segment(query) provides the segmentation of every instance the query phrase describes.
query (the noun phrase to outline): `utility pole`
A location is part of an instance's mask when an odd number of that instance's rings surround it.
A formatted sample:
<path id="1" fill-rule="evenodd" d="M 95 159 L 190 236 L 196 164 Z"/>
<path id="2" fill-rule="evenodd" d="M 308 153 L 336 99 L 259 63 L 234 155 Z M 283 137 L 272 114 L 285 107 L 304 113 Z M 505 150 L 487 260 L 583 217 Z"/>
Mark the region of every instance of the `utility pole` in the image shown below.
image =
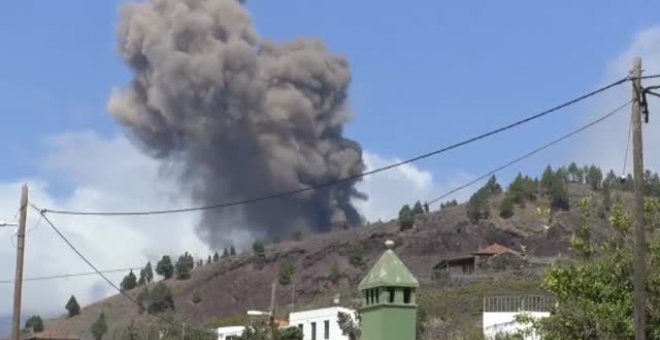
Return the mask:
<path id="1" fill-rule="evenodd" d="M 645 253 L 646 249 L 644 213 L 644 170 L 643 159 L 641 109 L 642 108 L 643 92 L 641 83 L 642 67 L 642 62 L 640 57 L 634 59 L 632 74 L 632 82 L 633 86 L 632 97 L 633 152 L 634 172 L 634 235 L 635 235 L 633 268 L 634 272 L 634 327 L 636 340 L 645 340 L 646 321 L 645 313 L 646 258 Z"/>
<path id="2" fill-rule="evenodd" d="M 25 236 L 28 200 L 28 186 L 23 184 L 21 193 L 20 204 L 19 222 L 17 236 L 17 249 L 16 268 L 14 294 L 14 298 L 12 330 L 12 340 L 20 340 L 20 324 L 21 304 L 22 292 L 23 270 L 24 258 Z"/>
<path id="3" fill-rule="evenodd" d="M 275 310 L 275 300 L 276 288 L 276 284 L 277 283 L 273 282 L 271 288 L 271 301 L 269 317 L 270 335 L 270 339 L 273 340 L 275 339 L 275 314 L 274 316 Z"/>

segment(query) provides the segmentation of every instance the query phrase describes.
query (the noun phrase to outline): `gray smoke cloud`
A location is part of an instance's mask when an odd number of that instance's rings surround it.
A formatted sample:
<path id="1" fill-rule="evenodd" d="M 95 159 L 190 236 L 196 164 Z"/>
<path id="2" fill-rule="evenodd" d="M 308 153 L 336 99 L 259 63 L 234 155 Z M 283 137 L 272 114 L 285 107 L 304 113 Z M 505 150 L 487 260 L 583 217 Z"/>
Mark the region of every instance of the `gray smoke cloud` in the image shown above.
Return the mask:
<path id="1" fill-rule="evenodd" d="M 133 70 L 134 78 L 130 86 L 114 91 L 109 100 L 109 111 L 126 129 L 133 140 L 152 156 L 163 160 L 164 164 L 175 163 L 183 166 L 182 182 L 199 204 L 210 204 L 294 190 L 360 174 L 364 169 L 360 144 L 343 137 L 343 126 L 349 118 L 347 95 L 351 75 L 347 60 L 331 53 L 320 40 L 304 39 L 281 45 L 263 41 L 256 34 L 250 15 L 237 0 L 150 0 L 144 3 L 124 5 L 118 30 L 120 55 Z M 266 236 L 285 235 L 294 230 L 326 230 L 336 223 L 357 224 L 361 218 L 350 200 L 367 198 L 355 189 L 355 182 L 346 182 L 335 186 L 287 197 L 246 205 L 236 209 L 210 210 L 204 212 L 198 230 L 199 236 L 211 246 L 226 246 L 231 231 L 237 228 Z"/>

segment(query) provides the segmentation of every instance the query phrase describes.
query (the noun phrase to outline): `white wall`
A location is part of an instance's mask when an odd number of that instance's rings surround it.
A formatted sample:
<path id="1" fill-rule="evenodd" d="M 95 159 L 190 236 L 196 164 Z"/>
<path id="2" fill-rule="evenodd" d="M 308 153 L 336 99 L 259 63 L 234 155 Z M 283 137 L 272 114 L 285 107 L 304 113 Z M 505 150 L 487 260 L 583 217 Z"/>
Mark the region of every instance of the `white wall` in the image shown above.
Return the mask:
<path id="1" fill-rule="evenodd" d="M 243 332 L 245 328 L 244 326 L 229 326 L 227 327 L 221 327 L 217 329 L 218 336 L 218 340 L 227 340 L 229 336 L 240 336 Z"/>
<path id="2" fill-rule="evenodd" d="M 524 326 L 515 321 L 516 316 L 523 313 L 537 319 L 550 316 L 549 312 L 485 312 L 483 315 L 483 334 L 486 339 L 492 339 L 499 333 L 507 333 L 511 334 L 524 329 Z M 536 340 L 541 339 L 537 336 L 532 335 L 525 338 L 525 340 Z"/>
<path id="3" fill-rule="evenodd" d="M 332 307 L 321 309 L 304 311 L 291 313 L 289 317 L 289 325 L 293 327 L 298 327 L 302 324 L 303 332 L 303 340 L 348 340 L 348 336 L 343 336 L 337 322 L 337 314 L 340 312 L 346 313 L 355 318 L 355 311 L 353 310 L 341 307 Z M 329 337 L 325 338 L 325 321 L 328 321 L 329 331 Z M 316 323 L 316 337 L 314 338 L 312 334 L 312 323 Z"/>

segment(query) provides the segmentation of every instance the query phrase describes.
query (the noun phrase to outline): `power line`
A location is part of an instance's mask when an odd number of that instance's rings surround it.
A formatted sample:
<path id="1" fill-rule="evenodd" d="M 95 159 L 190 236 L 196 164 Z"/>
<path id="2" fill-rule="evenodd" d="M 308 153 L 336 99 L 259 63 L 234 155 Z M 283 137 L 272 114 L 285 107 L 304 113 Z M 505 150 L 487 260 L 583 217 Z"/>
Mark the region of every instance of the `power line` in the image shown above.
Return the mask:
<path id="1" fill-rule="evenodd" d="M 295 195 L 301 193 L 335 185 L 345 182 L 351 181 L 395 168 L 446 152 L 466 145 L 513 128 L 548 115 L 554 112 L 572 105 L 630 80 L 630 77 L 626 77 L 619 80 L 547 110 L 507 125 L 473 137 L 437 150 L 432 151 L 412 158 L 359 174 L 328 182 L 318 185 L 310 186 L 295 190 L 246 199 L 209 205 L 174 209 L 155 210 L 143 211 L 117 211 L 113 212 L 91 211 L 74 211 L 50 209 L 45 209 L 40 212 L 45 213 L 75 215 L 118 216 L 127 216 L 150 215 L 168 214 L 207 210 L 225 208 Z"/>
<path id="2" fill-rule="evenodd" d="M 29 278 L 24 278 L 23 281 L 38 281 L 58 279 L 87 276 L 95 275 L 98 273 L 94 271 L 95 272 L 84 272 L 78 273 L 62 274 L 47 276 L 41 276 Z M 127 268 L 114 269 L 106 270 L 102 270 L 99 272 L 106 274 L 111 273 L 124 272 L 132 270 L 137 270 L 143 267 L 129 267 Z M 0 284 L 13 283 L 13 280 L 0 280 Z"/>
<path id="3" fill-rule="evenodd" d="M 131 302 L 135 304 L 138 308 L 142 308 L 141 304 L 127 293 L 121 289 L 101 271 L 86 258 L 67 238 L 53 223 L 45 214 L 43 210 L 41 210 L 33 204 L 31 204 L 32 208 L 38 211 L 43 218 L 47 223 L 68 246 L 97 274 L 102 278 L 112 287 L 125 297 Z M 175 322 L 159 315 L 153 315 L 161 320 L 166 322 L 173 326 L 178 327 L 182 327 Z"/>
<path id="4" fill-rule="evenodd" d="M 519 162 L 533 155 L 565 140 L 609 118 L 631 104 L 631 100 L 624 104 L 595 120 L 571 132 L 560 137 L 513 160 L 492 170 L 485 174 L 473 180 L 451 190 L 439 196 L 428 202 L 430 204 L 434 204 L 452 194 L 468 187 L 476 183 L 493 175 L 498 172 Z"/>

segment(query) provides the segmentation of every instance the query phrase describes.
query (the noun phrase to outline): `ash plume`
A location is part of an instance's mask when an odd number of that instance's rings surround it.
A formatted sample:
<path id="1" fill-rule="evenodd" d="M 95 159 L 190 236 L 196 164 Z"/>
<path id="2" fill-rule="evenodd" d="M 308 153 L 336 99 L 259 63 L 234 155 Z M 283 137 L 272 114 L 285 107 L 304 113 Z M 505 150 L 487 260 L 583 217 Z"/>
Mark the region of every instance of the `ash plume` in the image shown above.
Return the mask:
<path id="1" fill-rule="evenodd" d="M 255 31 L 250 15 L 238 0 L 149 0 L 143 3 L 123 6 L 118 30 L 120 54 L 135 75 L 130 86 L 114 91 L 109 101 L 109 111 L 126 129 L 133 141 L 152 156 L 183 167 L 182 182 L 198 204 L 212 204 L 294 190 L 360 174 L 364 169 L 360 144 L 343 137 L 343 126 L 349 118 L 347 95 L 351 75 L 347 60 L 331 53 L 320 40 L 305 39 L 283 44 L 262 41 Z M 355 182 L 345 182 L 337 185 L 282 198 L 245 205 L 238 209 L 204 210 L 198 229 L 198 235 L 211 246 L 225 246 L 232 230 L 246 230 L 267 237 L 287 235 L 294 230 L 326 230 L 336 223 L 357 224 L 361 218 L 350 200 L 367 198 L 355 189 Z"/>

